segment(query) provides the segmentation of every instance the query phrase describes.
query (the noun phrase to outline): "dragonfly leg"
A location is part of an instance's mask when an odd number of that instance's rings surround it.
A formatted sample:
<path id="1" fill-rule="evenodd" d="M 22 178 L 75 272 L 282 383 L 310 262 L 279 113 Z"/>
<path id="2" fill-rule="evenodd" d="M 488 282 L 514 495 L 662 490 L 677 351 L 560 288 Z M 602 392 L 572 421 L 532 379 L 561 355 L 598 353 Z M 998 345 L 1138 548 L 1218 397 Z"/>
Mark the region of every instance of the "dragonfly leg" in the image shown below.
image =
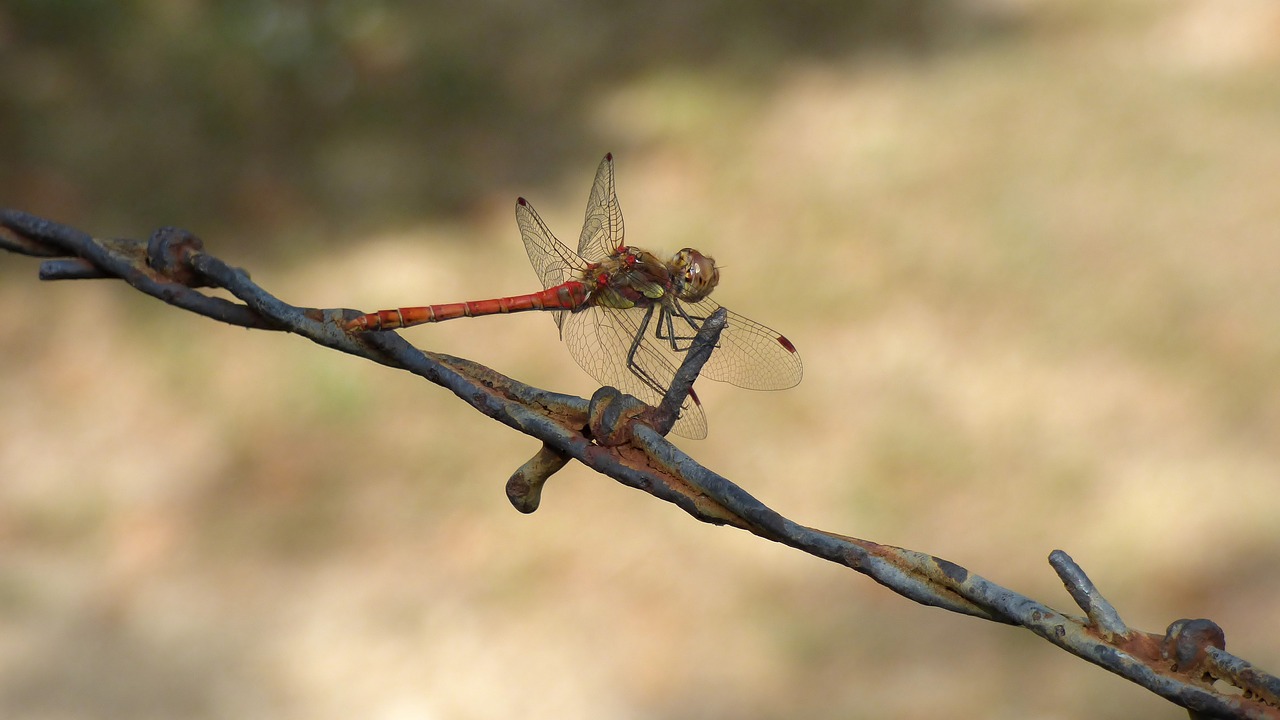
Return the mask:
<path id="1" fill-rule="evenodd" d="M 636 361 L 637 352 L 646 335 L 647 329 L 652 319 L 655 306 L 650 305 L 640 323 L 627 354 L 627 369 L 645 384 L 660 395 L 664 394 L 668 390 Z"/>
<path id="2" fill-rule="evenodd" d="M 674 352 L 687 352 L 706 318 L 689 314 L 680 303 L 674 303 L 674 310 L 666 307 L 662 308 L 661 313 L 655 333 L 656 337 L 667 342 Z M 677 334 L 673 317 L 678 316 L 689 329 L 689 335 Z M 663 332 L 665 327 L 665 336 Z"/>

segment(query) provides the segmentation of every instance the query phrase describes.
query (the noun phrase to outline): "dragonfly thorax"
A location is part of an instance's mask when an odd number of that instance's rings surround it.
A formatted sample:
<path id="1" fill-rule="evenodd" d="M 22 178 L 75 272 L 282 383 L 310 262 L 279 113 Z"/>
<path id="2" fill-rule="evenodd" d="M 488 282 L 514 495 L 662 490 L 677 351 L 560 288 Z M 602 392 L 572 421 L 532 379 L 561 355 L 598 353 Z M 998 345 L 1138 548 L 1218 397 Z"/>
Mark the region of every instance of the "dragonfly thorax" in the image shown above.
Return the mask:
<path id="1" fill-rule="evenodd" d="M 674 255 L 669 264 L 673 291 L 680 300 L 688 302 L 697 302 L 708 296 L 717 286 L 719 279 L 719 272 L 714 259 L 691 248 L 684 248 Z"/>

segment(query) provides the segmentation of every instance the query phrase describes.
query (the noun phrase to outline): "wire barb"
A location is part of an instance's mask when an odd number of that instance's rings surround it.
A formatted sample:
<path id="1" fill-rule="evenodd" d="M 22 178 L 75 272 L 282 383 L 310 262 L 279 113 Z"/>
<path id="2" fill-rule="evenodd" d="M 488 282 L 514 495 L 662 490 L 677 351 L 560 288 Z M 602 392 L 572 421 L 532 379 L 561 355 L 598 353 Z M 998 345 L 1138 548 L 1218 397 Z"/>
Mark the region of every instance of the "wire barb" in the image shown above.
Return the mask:
<path id="1" fill-rule="evenodd" d="M 1128 636 L 1129 630 L 1116 610 L 1101 594 L 1085 573 L 1068 554 L 1061 550 L 1054 550 L 1049 557 L 1050 564 L 1063 582 L 1068 592 L 1080 608 L 1085 611 L 1090 622 L 1102 631 L 1112 636 L 1119 637 Z"/>
<path id="2" fill-rule="evenodd" d="M 527 514 L 533 513 L 540 506 L 541 492 L 547 480 L 566 465 L 572 458 L 544 443 L 539 451 L 527 462 L 515 471 L 506 483 L 506 493 L 509 500 L 518 511 Z"/>

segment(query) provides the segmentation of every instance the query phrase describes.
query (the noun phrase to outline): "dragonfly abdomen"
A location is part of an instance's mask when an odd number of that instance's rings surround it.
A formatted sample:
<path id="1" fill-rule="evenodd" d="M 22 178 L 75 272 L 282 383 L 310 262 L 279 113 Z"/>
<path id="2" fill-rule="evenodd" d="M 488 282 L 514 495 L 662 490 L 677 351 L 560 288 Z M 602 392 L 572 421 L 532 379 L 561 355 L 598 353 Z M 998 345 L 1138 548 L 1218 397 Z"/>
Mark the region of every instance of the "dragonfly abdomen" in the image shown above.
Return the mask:
<path id="1" fill-rule="evenodd" d="M 538 310 L 576 310 L 586 303 L 588 294 L 583 282 L 570 281 L 539 292 L 495 299 L 383 310 L 360 316 L 347 322 L 346 329 L 353 331 L 371 331 L 386 330 L 460 318 Z"/>

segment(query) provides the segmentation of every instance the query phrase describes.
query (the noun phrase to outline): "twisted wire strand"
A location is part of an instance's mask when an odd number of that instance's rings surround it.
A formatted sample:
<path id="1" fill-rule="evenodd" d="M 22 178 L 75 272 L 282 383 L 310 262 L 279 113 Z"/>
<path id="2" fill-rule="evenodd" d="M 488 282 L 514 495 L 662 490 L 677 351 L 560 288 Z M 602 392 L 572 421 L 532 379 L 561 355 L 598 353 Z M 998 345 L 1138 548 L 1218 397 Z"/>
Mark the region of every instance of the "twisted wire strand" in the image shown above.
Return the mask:
<path id="1" fill-rule="evenodd" d="M 522 513 L 536 510 L 544 482 L 572 459 L 610 478 L 674 504 L 702 522 L 733 526 L 860 572 L 899 595 L 922 604 L 1028 630 L 1065 651 L 1109 670 L 1187 709 L 1195 716 L 1280 719 L 1280 680 L 1225 652 L 1223 631 L 1209 620 L 1176 620 L 1163 635 L 1131 630 L 1084 572 L 1066 553 L 1056 549 L 1048 559 L 1085 617 L 1067 615 L 933 555 L 807 527 L 784 517 L 731 481 L 707 469 L 666 440 L 660 430 L 666 430 L 724 327 L 723 317 L 706 322 L 661 406 L 652 409 L 607 387 L 589 400 L 525 385 L 472 361 L 418 349 L 393 332 L 351 334 L 342 329 L 345 321 L 362 314 L 357 310 L 308 308 L 289 305 L 254 283 L 247 273 L 207 253 L 198 237 L 177 228 L 161 228 L 147 241 L 94 238 L 84 232 L 28 213 L 0 208 L 0 250 L 42 258 L 41 280 L 116 278 L 171 305 L 235 326 L 297 334 L 323 346 L 415 374 L 446 388 L 480 412 L 542 442 L 537 454 L 513 474 L 507 485 L 508 497 Z M 212 286 L 228 290 L 240 303 L 204 294 L 198 288 Z"/>

